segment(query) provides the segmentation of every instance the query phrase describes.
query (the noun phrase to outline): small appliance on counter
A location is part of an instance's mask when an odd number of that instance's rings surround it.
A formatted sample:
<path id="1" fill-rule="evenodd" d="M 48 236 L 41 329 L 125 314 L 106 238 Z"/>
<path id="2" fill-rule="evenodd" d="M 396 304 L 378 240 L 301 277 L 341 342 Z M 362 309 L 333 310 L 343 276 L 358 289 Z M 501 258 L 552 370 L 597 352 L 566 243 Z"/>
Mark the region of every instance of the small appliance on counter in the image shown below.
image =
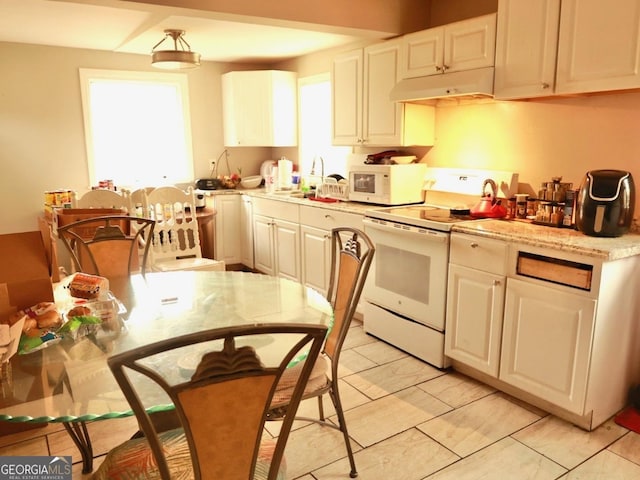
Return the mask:
<path id="1" fill-rule="evenodd" d="M 195 185 L 197 190 L 214 190 L 222 188 L 221 181 L 216 178 L 202 178 L 196 180 Z"/>
<path id="2" fill-rule="evenodd" d="M 390 206 L 404 205 L 415 203 L 421 203 L 425 200 L 423 191 L 427 167 L 426 163 L 410 163 L 402 164 L 380 163 L 372 163 L 366 154 L 351 154 L 347 159 L 347 169 L 348 197 L 350 201 Z M 386 155 L 391 151 L 381 152 Z"/>
<path id="3" fill-rule="evenodd" d="M 591 236 L 614 237 L 621 236 L 629 231 L 633 218 L 635 202 L 635 189 L 633 179 L 630 172 L 618 170 L 593 170 L 586 173 L 578 194 L 576 216 L 576 226 L 579 231 Z"/>
<path id="4" fill-rule="evenodd" d="M 198 208 L 202 208 L 206 206 L 206 202 L 205 191 L 203 190 L 196 189 L 195 191 L 194 189 L 195 201 L 195 207 Z"/>
<path id="5" fill-rule="evenodd" d="M 470 215 L 474 218 L 504 218 L 507 214 L 507 210 L 496 197 L 497 193 L 497 183 L 492 179 L 485 179 L 482 190 L 482 196 L 480 202 L 470 209 Z M 486 193 L 486 187 L 488 184 L 492 190 L 490 193 Z"/>

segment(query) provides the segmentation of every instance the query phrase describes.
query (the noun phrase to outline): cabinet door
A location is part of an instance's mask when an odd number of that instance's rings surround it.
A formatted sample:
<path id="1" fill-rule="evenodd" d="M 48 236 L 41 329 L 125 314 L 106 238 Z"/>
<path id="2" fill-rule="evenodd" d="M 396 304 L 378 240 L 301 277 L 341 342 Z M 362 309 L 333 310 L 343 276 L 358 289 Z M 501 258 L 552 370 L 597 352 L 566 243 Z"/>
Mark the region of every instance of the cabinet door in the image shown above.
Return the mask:
<path id="1" fill-rule="evenodd" d="M 231 72 L 222 76 L 223 99 L 224 137 L 225 146 L 249 146 L 270 145 L 269 131 L 271 123 L 270 116 L 269 102 L 270 96 L 267 85 L 259 75 L 259 72 Z"/>
<path id="2" fill-rule="evenodd" d="M 254 255 L 252 209 L 252 198 L 247 195 L 242 195 L 241 208 L 240 234 L 241 236 L 241 263 L 250 268 L 254 268 Z"/>
<path id="3" fill-rule="evenodd" d="M 333 145 L 358 145 L 362 139 L 362 106 L 363 98 L 362 94 L 363 76 L 363 50 L 359 49 L 338 56 L 333 59 L 332 70 L 332 116 Z"/>
<path id="4" fill-rule="evenodd" d="M 296 74 L 291 72 L 268 70 L 259 70 L 255 71 L 242 71 L 230 72 L 222 75 L 222 99 L 225 146 L 293 146 L 297 145 L 296 86 Z"/>
<path id="5" fill-rule="evenodd" d="M 329 285 L 330 265 L 330 252 L 331 241 L 329 231 L 303 225 L 300 230 L 301 238 L 302 278 L 302 283 L 306 286 L 313 288 L 322 294 L 326 294 Z"/>
<path id="6" fill-rule="evenodd" d="M 402 48 L 400 74 L 402 79 L 420 77 L 442 73 L 443 58 L 444 52 L 444 27 L 437 27 L 409 34 L 402 36 Z"/>
<path id="7" fill-rule="evenodd" d="M 273 221 L 274 243 L 275 249 L 276 275 L 299 282 L 301 279 L 300 268 L 300 228 L 299 224 L 282 220 L 276 219 Z"/>
<path id="8" fill-rule="evenodd" d="M 583 415 L 592 340 L 596 300 L 573 294 L 559 291 L 551 286 L 547 287 L 509 278 L 507 282 L 500 373 L 501 380 L 577 414 Z"/>
<path id="9" fill-rule="evenodd" d="M 444 34 L 444 57 L 442 67 L 444 71 L 458 71 L 493 66 L 495 61 L 496 18 L 496 14 L 491 14 L 450 24 L 445 27 Z"/>
<path id="10" fill-rule="evenodd" d="M 451 264 L 449 269 L 445 338 L 445 354 L 450 357 L 494 377 L 498 376 L 503 315 L 503 306 L 505 291 L 505 277 Z"/>
<path id="11" fill-rule="evenodd" d="M 599 0 L 563 0 L 561 9 L 556 88 L 557 93 L 574 93 L 635 88 L 640 87 L 640 0 L 618 0 L 613 4 Z"/>
<path id="12" fill-rule="evenodd" d="M 501 0 L 498 6 L 494 94 L 497 99 L 527 98 L 550 95 L 554 93 L 556 63 L 557 41 L 560 13 L 560 0 L 540 0 L 533 2 L 529 0 Z"/>
<path id="13" fill-rule="evenodd" d="M 273 219 L 260 215 L 253 215 L 254 249 L 254 268 L 268 275 L 275 275 L 276 270 L 275 257 L 275 252 L 273 231 Z"/>
<path id="14" fill-rule="evenodd" d="M 389 93 L 399 80 L 400 50 L 401 43 L 399 39 L 373 45 L 364 49 L 364 84 L 363 93 L 364 97 L 363 110 L 363 143 L 368 146 L 379 145 L 402 145 L 402 122 L 403 104 L 389 100 Z"/>
<path id="15" fill-rule="evenodd" d="M 214 195 L 214 205 L 216 210 L 215 223 L 215 259 L 220 260 L 224 260 L 227 265 L 236 264 L 241 262 L 241 254 L 240 245 L 238 241 L 241 235 L 241 196 L 235 194 L 231 195 Z"/>

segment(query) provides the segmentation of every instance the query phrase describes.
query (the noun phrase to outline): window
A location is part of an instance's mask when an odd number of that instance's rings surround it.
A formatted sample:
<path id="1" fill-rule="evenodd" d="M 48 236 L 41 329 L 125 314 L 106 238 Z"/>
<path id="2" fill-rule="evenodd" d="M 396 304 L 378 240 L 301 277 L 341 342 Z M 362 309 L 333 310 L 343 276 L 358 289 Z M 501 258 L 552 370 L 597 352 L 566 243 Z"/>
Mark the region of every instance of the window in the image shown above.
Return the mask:
<path id="1" fill-rule="evenodd" d="M 320 156 L 324 159 L 325 175 L 336 173 L 346 176 L 346 157 L 352 151 L 351 147 L 332 147 L 332 135 L 331 88 L 330 75 L 328 73 L 299 79 L 299 162 L 300 170 L 303 175 L 310 174 L 314 156 Z M 315 175 L 321 175 L 321 166 L 316 162 Z"/>
<path id="2" fill-rule="evenodd" d="M 80 75 L 90 183 L 95 186 L 100 180 L 111 179 L 119 187 L 134 188 L 165 183 L 189 182 L 193 180 L 193 168 L 188 101 L 188 84 L 186 74 L 80 69 Z"/>

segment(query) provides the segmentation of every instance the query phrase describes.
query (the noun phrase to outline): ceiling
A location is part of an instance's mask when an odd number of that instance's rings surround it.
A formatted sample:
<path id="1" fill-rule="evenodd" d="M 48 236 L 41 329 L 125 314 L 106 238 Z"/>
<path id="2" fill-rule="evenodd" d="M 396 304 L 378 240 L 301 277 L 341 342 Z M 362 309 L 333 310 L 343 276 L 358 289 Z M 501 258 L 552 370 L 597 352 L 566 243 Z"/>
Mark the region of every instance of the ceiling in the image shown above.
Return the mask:
<path id="1" fill-rule="evenodd" d="M 149 55 L 152 49 L 164 36 L 164 29 L 181 29 L 186 31 L 184 38 L 195 52 L 199 52 L 204 61 L 271 63 L 365 39 L 388 38 L 393 33 L 270 18 L 259 16 L 241 15 L 154 4 L 149 2 L 106 0 L 0 0 L 0 42 L 10 42 L 92 49 Z M 168 38 L 162 46 L 171 49 L 172 42 Z"/>

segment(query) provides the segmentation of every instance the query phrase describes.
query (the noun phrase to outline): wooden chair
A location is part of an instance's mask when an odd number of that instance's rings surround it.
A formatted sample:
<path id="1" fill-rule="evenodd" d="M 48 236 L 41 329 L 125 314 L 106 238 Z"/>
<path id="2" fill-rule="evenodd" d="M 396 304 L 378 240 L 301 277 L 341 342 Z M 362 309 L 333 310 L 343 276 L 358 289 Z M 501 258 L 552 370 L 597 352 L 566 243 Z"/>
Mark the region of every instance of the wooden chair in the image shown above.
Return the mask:
<path id="1" fill-rule="evenodd" d="M 130 440 L 110 451 L 93 477 L 97 480 L 123 478 L 181 478 L 237 480 L 260 479 L 269 480 L 286 478 L 283 457 L 293 418 L 286 419 L 276 440 L 264 439 L 266 413 L 279 380 L 290 362 L 306 351 L 309 362 L 302 368 L 291 398 L 290 409 L 295 412 L 313 364 L 319 353 L 327 328 L 322 325 L 286 324 L 280 323 L 221 328 L 188 334 L 115 355 L 108 359 L 108 364 L 137 418 L 144 436 Z M 144 406 L 144 400 L 140 394 L 141 385 L 149 383 L 148 378 L 162 388 L 174 405 L 182 427 L 158 433 Z M 197 366 L 187 374 L 176 375 L 175 359 L 193 357 L 194 348 L 199 353 Z M 273 351 L 261 358 L 252 345 L 268 344 L 286 340 L 286 348 L 281 344 L 277 356 Z M 156 365 L 168 366 L 165 376 Z"/>
<path id="2" fill-rule="evenodd" d="M 149 247 L 148 239 L 152 237 L 155 222 L 153 220 L 120 215 L 95 217 L 68 224 L 58 228 L 58 235 L 69 252 L 75 269 L 82 272 L 102 276 L 109 279 L 127 277 L 133 273 L 139 272 L 144 274 L 146 270 Z"/>
<path id="3" fill-rule="evenodd" d="M 149 217 L 157 222 L 150 251 L 151 267 L 153 271 L 197 270 L 225 270 L 225 262 L 202 257 L 195 203 L 195 195 L 191 186 L 187 191 L 171 186 L 157 187 L 147 195 Z"/>
<path id="4" fill-rule="evenodd" d="M 340 354 L 360 297 L 375 251 L 374 245 L 365 233 L 355 228 L 342 227 L 331 230 L 331 267 L 330 282 L 327 297 L 334 309 L 334 323 L 324 343 L 322 351 L 315 365 L 303 395 L 303 399 L 318 397 L 319 418 L 298 417 L 297 419 L 311 421 L 340 430 L 343 434 L 351 468 L 350 477 L 355 478 L 357 473 L 338 387 L 338 367 Z M 286 371 L 275 395 L 268 417 L 272 420 L 285 419 L 292 415 L 289 407 L 293 392 L 292 387 L 296 382 L 303 364 Z M 323 397 L 327 393 L 334 406 L 338 419 L 337 425 L 326 421 L 323 408 Z"/>

